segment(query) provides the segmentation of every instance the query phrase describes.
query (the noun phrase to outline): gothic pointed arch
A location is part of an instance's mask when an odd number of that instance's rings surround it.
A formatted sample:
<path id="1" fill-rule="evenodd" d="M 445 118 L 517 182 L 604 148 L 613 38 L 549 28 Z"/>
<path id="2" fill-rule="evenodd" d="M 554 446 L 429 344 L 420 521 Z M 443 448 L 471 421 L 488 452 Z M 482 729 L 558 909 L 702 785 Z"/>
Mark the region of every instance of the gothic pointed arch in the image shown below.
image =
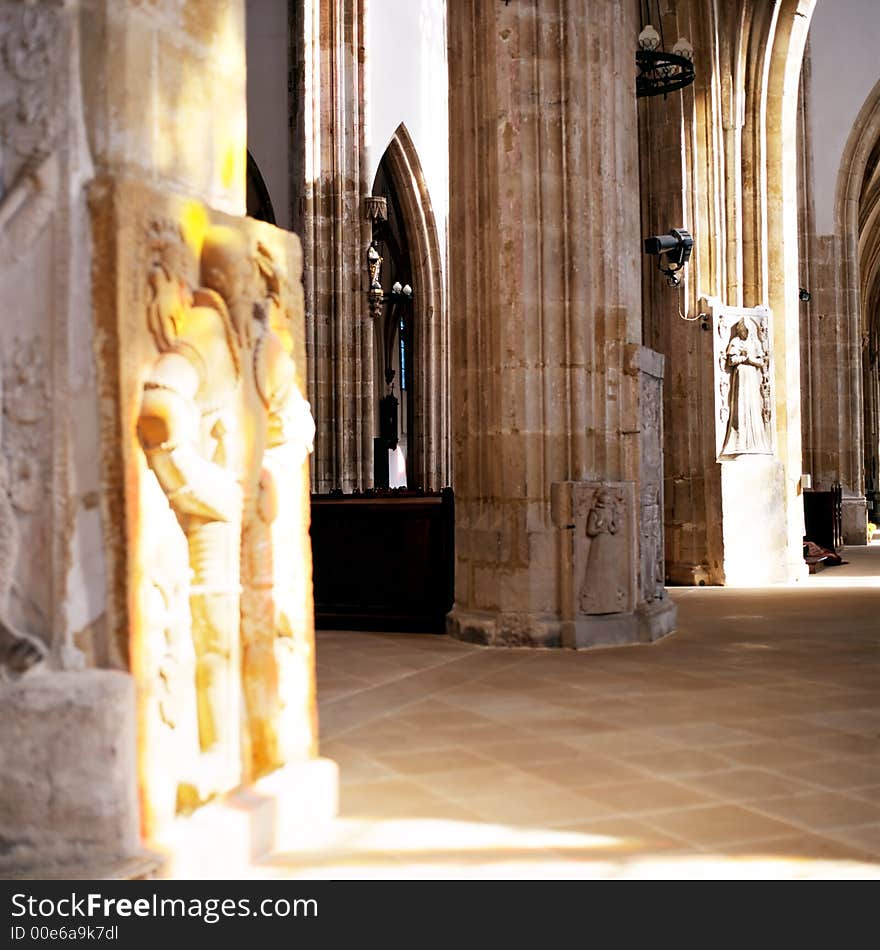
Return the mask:
<path id="1" fill-rule="evenodd" d="M 401 124 L 394 133 L 381 160 L 374 188 L 380 185 L 383 175 L 389 181 L 407 240 L 413 290 L 412 325 L 409 339 L 411 355 L 411 394 L 409 398 L 409 421 L 411 437 L 408 447 L 408 475 L 410 487 L 417 485 L 430 489 L 438 489 L 450 483 L 448 325 L 442 259 L 437 226 L 423 168 L 415 145 L 405 125 Z"/>

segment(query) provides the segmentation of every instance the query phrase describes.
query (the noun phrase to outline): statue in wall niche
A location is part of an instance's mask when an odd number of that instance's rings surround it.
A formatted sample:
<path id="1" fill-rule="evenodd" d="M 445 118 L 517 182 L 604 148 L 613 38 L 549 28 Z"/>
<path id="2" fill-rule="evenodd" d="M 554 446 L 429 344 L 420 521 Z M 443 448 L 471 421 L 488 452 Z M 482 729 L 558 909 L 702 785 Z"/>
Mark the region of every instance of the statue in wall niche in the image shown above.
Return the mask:
<path id="1" fill-rule="evenodd" d="M 200 258 L 200 287 L 193 291 L 160 261 L 150 271 L 149 325 L 160 354 L 145 380 L 137 430 L 147 459 L 187 539 L 191 576 L 189 599 L 195 666 L 195 684 L 200 754 L 193 776 L 181 779 L 200 800 L 238 785 L 242 777 L 242 745 L 244 741 L 256 770 L 265 771 L 278 763 L 271 726 L 277 703 L 272 592 L 273 581 L 271 531 L 276 489 L 269 450 L 301 434 L 308 452 L 314 428 L 308 406 L 294 383 L 294 365 L 275 326 L 280 324 L 282 278 L 265 247 L 253 253 L 244 236 L 231 228 L 213 227 L 207 230 Z M 249 728 L 241 733 L 242 712 Z"/>
<path id="2" fill-rule="evenodd" d="M 767 353 L 760 337 L 757 325 L 747 317 L 743 317 L 733 326 L 725 353 L 726 368 L 729 375 L 728 398 L 729 413 L 721 457 L 731 457 L 746 454 L 770 454 L 771 450 L 766 423 L 767 419 L 765 386 L 765 377 L 769 367 Z"/>
<path id="3" fill-rule="evenodd" d="M 585 613 L 595 614 L 616 612 L 626 608 L 627 592 L 618 581 L 620 565 L 628 562 L 627 551 L 621 551 L 617 538 L 621 522 L 623 502 L 612 489 L 602 487 L 596 492 L 595 499 L 586 519 L 586 536 L 590 540 L 581 595 L 581 610 Z"/>

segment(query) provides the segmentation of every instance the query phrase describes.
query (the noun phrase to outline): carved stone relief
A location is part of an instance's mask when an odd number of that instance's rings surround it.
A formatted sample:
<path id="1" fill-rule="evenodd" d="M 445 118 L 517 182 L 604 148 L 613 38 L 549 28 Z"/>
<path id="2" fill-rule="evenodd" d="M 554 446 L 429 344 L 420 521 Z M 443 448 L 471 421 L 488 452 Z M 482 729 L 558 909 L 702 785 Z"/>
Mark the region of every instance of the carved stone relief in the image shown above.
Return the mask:
<path id="1" fill-rule="evenodd" d="M 636 545 L 633 529 L 634 511 L 633 483 L 577 483 L 575 487 L 575 543 L 580 552 L 576 557 L 576 577 L 580 582 L 578 605 L 581 613 L 590 615 L 632 612 L 636 608 L 637 594 L 634 569 Z"/>
<path id="2" fill-rule="evenodd" d="M 664 541 L 663 526 L 663 453 L 662 401 L 663 373 L 662 357 L 651 353 L 650 366 L 642 366 L 640 374 L 641 457 L 640 502 L 640 520 L 639 529 L 641 597 L 647 603 L 665 599 Z"/>
<path id="3" fill-rule="evenodd" d="M 99 296 L 98 321 L 119 348 L 105 364 L 112 374 L 118 364 L 121 422 L 131 438 L 121 446 L 106 443 L 105 470 L 122 469 L 110 493 L 125 485 L 119 511 L 128 527 L 124 549 L 108 537 L 108 550 L 121 552 L 130 661 L 139 680 L 143 734 L 141 766 L 147 829 L 160 829 L 173 815 L 286 763 L 315 755 L 314 662 L 308 534 L 308 458 L 315 427 L 301 388 L 304 384 L 304 339 L 299 244 L 293 236 L 263 223 L 225 217 L 183 198 L 160 194 L 132 182 L 100 182 L 92 189 L 97 255 L 112 254 L 113 293 L 106 306 Z M 100 235 L 114 235 L 112 250 L 101 243 Z"/>
<path id="4" fill-rule="evenodd" d="M 46 658 L 46 649 L 39 640 L 16 629 L 9 616 L 9 606 L 19 554 L 19 530 L 17 518 L 13 509 L 16 472 L 10 473 L 2 437 L 0 439 L 0 676 L 23 674 Z M 5 413 L 7 405 L 3 398 L 2 376 L 0 378 L 0 402 Z M 0 436 L 4 431 L 3 416 L 0 412 Z"/>
<path id="5" fill-rule="evenodd" d="M 743 455 L 773 455 L 773 379 L 770 311 L 765 308 L 739 308 L 712 306 L 713 328 L 716 416 L 716 445 L 719 460 L 731 460 Z"/>
<path id="6" fill-rule="evenodd" d="M 0 2 L 0 261 L 16 260 L 30 247 L 46 223 L 56 203 L 59 181 L 58 141 L 68 115 L 58 90 L 62 34 L 59 11 L 49 7 L 18 3 Z"/>

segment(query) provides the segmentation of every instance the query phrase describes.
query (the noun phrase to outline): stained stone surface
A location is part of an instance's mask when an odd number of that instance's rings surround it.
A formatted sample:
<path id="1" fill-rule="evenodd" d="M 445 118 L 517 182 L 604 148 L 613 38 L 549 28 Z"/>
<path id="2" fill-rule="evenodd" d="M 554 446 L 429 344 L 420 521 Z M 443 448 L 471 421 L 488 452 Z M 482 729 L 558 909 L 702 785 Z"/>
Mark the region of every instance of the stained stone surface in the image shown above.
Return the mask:
<path id="1" fill-rule="evenodd" d="M 77 672 L 33 674 L 17 682 L 0 686 L 0 715 L 3 737 L 0 755 L 0 873 L 33 865 L 69 864 L 85 860 L 103 862 L 135 856 L 139 849 L 139 836 L 135 764 L 136 748 L 134 683 L 131 677 L 121 672 L 92 670 Z"/>

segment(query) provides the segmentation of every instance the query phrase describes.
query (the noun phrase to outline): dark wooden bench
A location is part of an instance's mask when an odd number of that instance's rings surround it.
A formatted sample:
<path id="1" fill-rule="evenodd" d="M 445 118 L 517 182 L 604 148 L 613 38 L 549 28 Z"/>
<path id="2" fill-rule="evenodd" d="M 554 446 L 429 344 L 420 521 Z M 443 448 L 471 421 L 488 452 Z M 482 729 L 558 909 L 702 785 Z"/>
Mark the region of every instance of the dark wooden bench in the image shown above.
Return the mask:
<path id="1" fill-rule="evenodd" d="M 444 632 L 446 614 L 452 607 L 454 595 L 454 502 L 451 488 L 436 493 L 411 490 L 375 490 L 362 493 L 313 495 L 311 499 L 311 529 L 316 627 L 326 629 L 364 629 L 423 632 Z"/>

